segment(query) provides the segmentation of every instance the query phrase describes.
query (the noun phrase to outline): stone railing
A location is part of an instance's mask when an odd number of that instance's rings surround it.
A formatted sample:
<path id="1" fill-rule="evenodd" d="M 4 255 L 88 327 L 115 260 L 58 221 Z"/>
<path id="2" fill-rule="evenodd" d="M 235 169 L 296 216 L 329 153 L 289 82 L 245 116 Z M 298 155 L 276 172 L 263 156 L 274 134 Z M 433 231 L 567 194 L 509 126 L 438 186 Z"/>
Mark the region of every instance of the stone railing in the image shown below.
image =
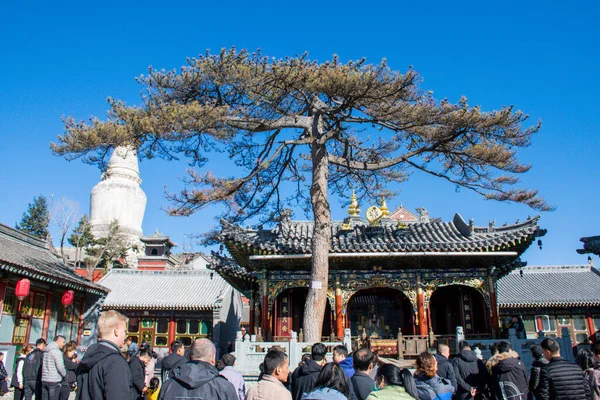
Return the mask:
<path id="1" fill-rule="evenodd" d="M 477 347 L 481 352 L 483 359 L 488 359 L 492 356 L 490 349 L 493 344 L 497 344 L 502 341 L 506 341 L 510 343 L 513 350 L 518 352 L 528 371 L 531 366 L 533 359 L 530 351 L 530 347 L 535 344 L 540 344 L 545 337 L 543 332 L 538 332 L 538 338 L 532 339 L 521 339 L 517 338 L 516 329 L 509 329 L 509 337 L 505 339 L 481 339 L 465 337 L 462 327 L 458 326 L 456 333 L 456 352 L 458 353 L 460 344 L 463 340 L 467 340 L 474 351 Z M 560 346 L 561 356 L 565 359 L 572 362 L 574 361 L 572 340 L 569 328 L 563 327 L 561 333 L 561 338 L 554 338 Z"/>
<path id="2" fill-rule="evenodd" d="M 252 335 L 249 340 L 242 340 L 241 332 L 238 332 L 235 343 L 235 349 L 234 354 L 236 358 L 235 368 L 245 375 L 258 375 L 260 371 L 259 367 L 268 351 L 273 348 L 281 349 L 288 356 L 291 371 L 299 365 L 303 354 L 311 352 L 312 342 L 299 342 L 297 332 L 292 332 L 290 337 L 285 340 L 279 336 L 277 341 L 268 342 L 260 341 L 260 336 Z M 345 344 L 349 349 L 351 347 L 350 330 L 345 330 L 347 331 L 343 341 L 333 341 L 322 342 L 327 348 L 327 359 L 331 362 L 333 355 L 333 348 L 337 345 Z"/>

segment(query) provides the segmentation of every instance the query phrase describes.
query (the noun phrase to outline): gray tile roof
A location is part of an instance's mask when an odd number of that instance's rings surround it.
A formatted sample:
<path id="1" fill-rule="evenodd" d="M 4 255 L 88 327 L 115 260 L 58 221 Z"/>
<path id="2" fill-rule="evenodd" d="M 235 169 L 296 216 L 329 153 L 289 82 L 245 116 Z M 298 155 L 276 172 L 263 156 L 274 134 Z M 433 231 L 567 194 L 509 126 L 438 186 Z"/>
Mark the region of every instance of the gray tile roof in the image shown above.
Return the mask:
<path id="1" fill-rule="evenodd" d="M 57 285 L 62 287 L 86 291 L 97 294 L 106 294 L 107 289 L 80 276 L 69 267 L 61 262 L 47 247 L 45 241 L 23 233 L 0 223 L 0 268 L 25 277 L 38 280 L 53 285 Z"/>
<path id="2" fill-rule="evenodd" d="M 600 256 L 600 236 L 593 236 L 589 237 L 584 237 L 579 240 L 583 243 L 583 249 L 578 249 L 577 252 L 581 254 L 592 253 Z"/>
<path id="3" fill-rule="evenodd" d="M 330 252 L 336 253 L 371 252 L 473 252 L 507 250 L 513 250 L 521 254 L 536 237 L 539 217 L 529 218 L 524 222 L 503 226 L 475 227 L 471 221 L 468 225 L 460 215 L 456 214 L 452 222 L 431 221 L 410 223 L 403 226 L 396 221 L 388 221 L 377 227 L 369 226 L 368 222 L 359 218 L 346 225 L 341 222 L 332 222 L 332 238 Z M 218 238 L 227 246 L 231 253 L 260 254 L 310 254 L 314 222 L 282 220 L 273 230 L 255 229 L 245 229 L 222 221 L 223 228 Z"/>
<path id="4" fill-rule="evenodd" d="M 226 294 L 226 291 L 231 289 L 228 283 L 217 274 L 207 270 L 197 271 L 142 271 L 123 269 L 113 269 L 99 282 L 111 290 L 104 303 L 104 309 L 170 310 L 212 310 L 217 304 L 217 300 Z"/>
<path id="5" fill-rule="evenodd" d="M 522 268 L 522 276 L 519 270 L 515 270 L 500 279 L 497 286 L 497 302 L 500 307 L 526 307 L 579 306 L 583 307 L 600 305 L 600 271 L 589 265 L 581 265 L 577 266 L 531 266 Z"/>

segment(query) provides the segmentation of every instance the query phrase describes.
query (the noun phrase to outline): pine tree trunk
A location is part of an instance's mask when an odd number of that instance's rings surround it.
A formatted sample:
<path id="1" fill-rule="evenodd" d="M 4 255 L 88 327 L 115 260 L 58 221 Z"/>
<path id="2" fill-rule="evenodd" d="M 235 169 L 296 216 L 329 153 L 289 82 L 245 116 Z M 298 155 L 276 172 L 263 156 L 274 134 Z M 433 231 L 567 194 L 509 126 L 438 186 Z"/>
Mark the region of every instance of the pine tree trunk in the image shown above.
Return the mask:
<path id="1" fill-rule="evenodd" d="M 329 253 L 331 233 L 331 227 L 330 208 L 328 200 L 328 154 L 325 144 L 312 143 L 311 156 L 313 164 L 312 177 L 312 184 L 310 192 L 314 216 L 314 222 L 312 246 L 312 267 L 311 272 L 312 280 L 309 290 L 304 313 L 303 328 L 305 341 L 312 342 L 320 342 L 327 298 L 329 261 L 328 257 Z"/>

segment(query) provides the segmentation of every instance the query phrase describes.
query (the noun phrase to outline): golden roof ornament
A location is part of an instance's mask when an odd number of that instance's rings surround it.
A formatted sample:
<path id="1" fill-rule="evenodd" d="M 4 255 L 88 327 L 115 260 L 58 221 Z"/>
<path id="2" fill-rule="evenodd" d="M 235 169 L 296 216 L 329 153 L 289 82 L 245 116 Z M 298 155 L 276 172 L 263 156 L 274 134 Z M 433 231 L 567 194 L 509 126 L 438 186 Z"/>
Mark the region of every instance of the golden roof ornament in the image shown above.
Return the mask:
<path id="1" fill-rule="evenodd" d="M 354 217 L 359 216 L 360 212 L 358 202 L 353 189 L 352 193 L 351 200 L 348 210 L 348 214 L 352 217 Z"/>
<path id="2" fill-rule="evenodd" d="M 379 207 L 382 212 L 382 218 L 386 218 L 389 217 L 390 213 L 388 208 L 384 197 L 382 196 L 381 200 L 380 207 Z"/>

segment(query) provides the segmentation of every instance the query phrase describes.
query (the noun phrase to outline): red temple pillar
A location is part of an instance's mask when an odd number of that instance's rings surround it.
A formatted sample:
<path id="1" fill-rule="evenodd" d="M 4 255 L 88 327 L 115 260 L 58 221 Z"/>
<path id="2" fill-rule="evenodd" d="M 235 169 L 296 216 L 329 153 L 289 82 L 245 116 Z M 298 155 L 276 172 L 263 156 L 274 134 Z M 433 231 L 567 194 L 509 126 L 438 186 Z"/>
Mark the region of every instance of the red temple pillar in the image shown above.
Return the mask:
<path id="1" fill-rule="evenodd" d="M 490 323 L 492 331 L 492 338 L 496 338 L 497 336 L 499 325 L 499 320 L 498 313 L 496 296 L 495 287 L 495 283 L 493 277 L 489 275 L 488 279 L 488 283 L 490 298 L 490 305 L 491 309 L 490 318 Z"/>
<path id="2" fill-rule="evenodd" d="M 265 270 L 263 273 L 262 288 L 261 295 L 262 293 L 261 322 L 262 334 L 265 341 L 268 336 L 269 326 L 269 313 L 268 290 L 268 285 L 267 274 Z"/>
<path id="3" fill-rule="evenodd" d="M 424 300 L 424 295 L 421 280 L 420 274 L 417 275 L 417 308 L 418 326 L 419 336 L 428 336 L 427 325 L 427 320 L 425 315 Z"/>
<path id="4" fill-rule="evenodd" d="M 171 352 L 172 351 L 170 347 L 172 342 L 175 340 L 175 319 L 174 315 L 171 315 L 169 320 L 168 333 L 168 338 L 169 352 Z"/>
<path id="5" fill-rule="evenodd" d="M 594 323 L 591 312 L 588 311 L 586 314 L 586 317 L 588 329 L 588 335 L 589 339 L 592 343 L 596 343 L 596 341 Z"/>
<path id="6" fill-rule="evenodd" d="M 81 343 L 81 340 L 83 332 L 83 325 L 84 317 L 83 319 L 85 307 L 85 299 L 79 303 L 80 305 L 79 322 L 77 338 L 77 343 L 78 347 Z"/>
<path id="7" fill-rule="evenodd" d="M 42 333 L 42 337 L 46 339 L 48 342 L 53 339 L 52 337 L 48 337 L 48 331 L 50 322 L 51 314 L 51 307 L 53 298 L 53 294 L 49 292 L 47 295 L 47 299 L 45 309 L 45 310 Z"/>
<path id="8" fill-rule="evenodd" d="M 342 311 L 342 297 L 339 276 L 336 275 L 335 282 L 335 307 L 336 329 L 336 337 L 344 337 L 344 319 Z"/>

